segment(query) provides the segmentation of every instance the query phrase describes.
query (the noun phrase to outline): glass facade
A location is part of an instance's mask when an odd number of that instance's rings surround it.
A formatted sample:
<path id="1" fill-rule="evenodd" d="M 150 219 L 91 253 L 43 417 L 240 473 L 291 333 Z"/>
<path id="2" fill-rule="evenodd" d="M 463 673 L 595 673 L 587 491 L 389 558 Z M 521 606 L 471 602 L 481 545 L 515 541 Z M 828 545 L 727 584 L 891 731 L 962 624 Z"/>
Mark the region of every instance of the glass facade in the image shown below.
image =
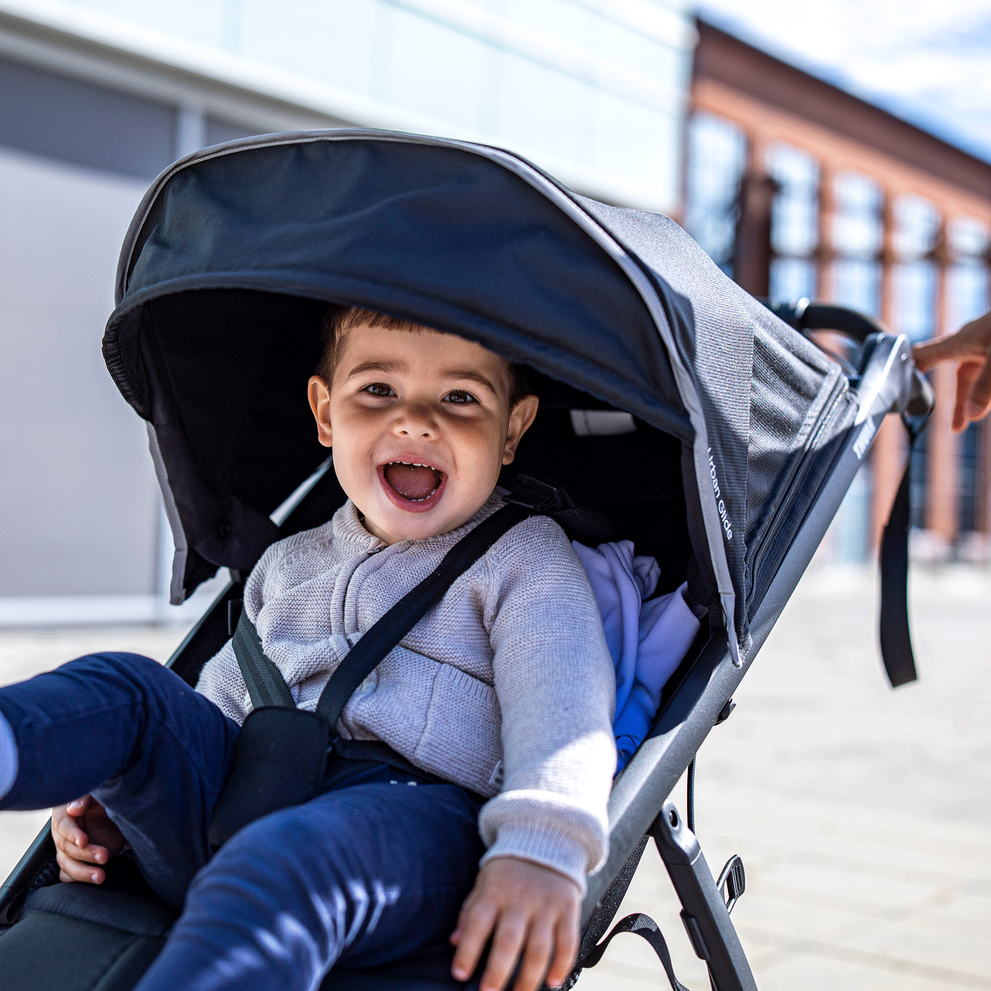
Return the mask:
<path id="1" fill-rule="evenodd" d="M 881 267 L 878 261 L 884 242 L 883 197 L 879 185 L 867 176 L 852 172 L 844 172 L 835 177 L 832 188 L 833 210 L 830 240 L 835 259 L 832 264 L 830 283 L 832 301 L 874 316 L 880 315 Z"/>
<path id="2" fill-rule="evenodd" d="M 824 294 L 831 301 L 886 320 L 915 343 L 954 330 L 991 307 L 991 227 L 971 217 L 950 216 L 944 221 L 939 204 L 918 194 L 902 194 L 888 201 L 880 180 L 849 168 L 824 173 L 822 161 L 805 149 L 775 139 L 762 154 L 764 170 L 773 187 L 768 229 L 770 233 L 769 292 L 776 299 L 816 298 Z M 752 139 L 742 127 L 715 114 L 699 110 L 689 126 L 685 227 L 731 277 L 738 229 L 741 182 L 745 176 Z M 991 534 L 991 466 L 987 462 L 987 424 L 972 425 L 957 442 L 954 462 L 956 534 L 952 544 L 966 557 L 978 534 Z M 865 560 L 871 549 L 874 483 L 876 451 L 863 467 L 832 523 L 831 549 L 835 560 Z M 932 467 L 934 458 L 943 459 L 948 449 L 925 434 L 916 443 L 910 469 L 913 526 L 922 529 L 947 526 L 944 488 L 931 485 L 930 472 L 949 469 Z M 884 478 L 894 469 L 885 460 Z"/>
<path id="3" fill-rule="evenodd" d="M 991 247 L 991 234 L 986 226 L 970 218 L 956 218 L 948 227 L 947 235 L 951 261 L 947 274 L 948 329 L 954 329 L 991 309 L 988 260 Z M 984 421 L 970 424 L 961 437 L 959 453 L 960 470 L 958 488 L 958 526 L 962 535 L 989 528 L 991 524 L 991 509 L 988 505 L 989 496 L 982 478 L 988 474 L 986 460 L 988 424 Z"/>
<path id="4" fill-rule="evenodd" d="M 771 240 L 772 258 L 769 275 L 770 296 L 779 299 L 813 298 L 816 294 L 816 268 L 815 255 L 820 236 L 819 221 L 820 169 L 814 158 L 801 150 L 779 142 L 768 149 L 766 160 L 767 172 L 774 181 L 776 189 L 771 208 Z"/>
<path id="5" fill-rule="evenodd" d="M 896 261 L 893 273 L 893 320 L 895 328 L 906 335 L 914 342 L 928 339 L 936 333 L 937 264 L 934 256 L 938 246 L 940 227 L 940 217 L 934 205 L 919 196 L 902 196 L 895 200 L 893 207 L 894 222 L 893 245 Z"/>
<path id="6" fill-rule="evenodd" d="M 739 208 L 739 191 L 747 160 L 747 142 L 743 131 L 730 122 L 710 114 L 699 112 L 691 117 L 688 136 L 688 165 L 686 181 L 685 228 L 706 252 L 727 274 L 731 276 Z"/>
<path id="7" fill-rule="evenodd" d="M 895 259 L 892 274 L 892 320 L 894 329 L 915 342 L 930 339 L 937 331 L 937 290 L 938 270 L 935 255 L 939 243 L 940 215 L 932 203 L 918 196 L 900 196 L 893 202 L 893 226 L 892 245 Z M 911 493 L 911 525 L 918 530 L 926 529 L 929 513 L 929 466 L 930 456 L 928 430 L 916 440 L 912 451 L 910 475 Z"/>

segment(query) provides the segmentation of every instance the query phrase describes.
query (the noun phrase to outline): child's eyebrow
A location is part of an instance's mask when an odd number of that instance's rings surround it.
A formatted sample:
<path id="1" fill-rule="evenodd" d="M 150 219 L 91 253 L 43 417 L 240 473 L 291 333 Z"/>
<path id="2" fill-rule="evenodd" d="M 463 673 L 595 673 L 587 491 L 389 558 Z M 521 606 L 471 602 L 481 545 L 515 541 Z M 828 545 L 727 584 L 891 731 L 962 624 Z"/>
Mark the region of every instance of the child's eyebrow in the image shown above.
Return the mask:
<path id="1" fill-rule="evenodd" d="M 471 369 L 447 369 L 442 372 L 442 377 L 456 379 L 473 381 L 485 387 L 494 394 L 497 394 L 497 390 L 491 381 L 479 372 Z"/>
<path id="2" fill-rule="evenodd" d="M 370 371 L 379 371 L 389 373 L 401 373 L 407 371 L 407 366 L 405 362 L 397 360 L 370 360 L 359 364 L 350 370 L 347 376 L 347 380 Z"/>

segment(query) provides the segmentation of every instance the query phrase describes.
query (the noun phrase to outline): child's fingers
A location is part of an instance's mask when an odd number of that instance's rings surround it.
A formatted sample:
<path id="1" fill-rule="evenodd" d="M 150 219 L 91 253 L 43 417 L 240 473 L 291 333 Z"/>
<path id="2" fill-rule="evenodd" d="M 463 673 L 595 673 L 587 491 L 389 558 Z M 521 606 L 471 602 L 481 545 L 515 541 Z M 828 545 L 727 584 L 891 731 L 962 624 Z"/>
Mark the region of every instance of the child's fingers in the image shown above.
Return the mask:
<path id="1" fill-rule="evenodd" d="M 480 983 L 480 991 L 502 991 L 515 967 L 528 932 L 528 920 L 521 913 L 513 911 L 504 911 L 500 917 L 489 954 L 485 972 Z"/>
<path id="2" fill-rule="evenodd" d="M 484 946 L 493 928 L 496 918 L 496 908 L 487 902 L 476 900 L 471 895 L 462 909 L 455 935 L 457 947 L 452 964 L 452 974 L 456 980 L 466 981 L 473 974 Z"/>
<path id="3" fill-rule="evenodd" d="M 550 920 L 541 917 L 532 919 L 518 975 L 513 991 L 536 991 L 543 983 L 554 948 L 553 926 Z"/>
<path id="4" fill-rule="evenodd" d="M 77 860 L 67 855 L 61 851 L 57 851 L 56 859 L 60 870 L 60 879 L 64 882 L 68 881 L 101 884 L 105 878 L 105 871 L 83 861 Z"/>
<path id="5" fill-rule="evenodd" d="M 79 845 L 72 840 L 62 836 L 56 836 L 55 841 L 57 852 L 69 860 L 92 864 L 105 864 L 111 858 L 108 849 L 100 845 L 87 843 L 83 845 Z"/>
<path id="6" fill-rule="evenodd" d="M 91 795 L 87 794 L 66 804 L 66 811 L 73 816 L 82 815 L 90 805 L 95 804 Z"/>
<path id="7" fill-rule="evenodd" d="M 553 988 L 561 985 L 573 969 L 577 957 L 578 947 L 578 931 L 577 920 L 567 917 L 559 919 L 555 931 L 555 953 L 546 977 L 546 983 Z"/>
<path id="8" fill-rule="evenodd" d="M 69 844 L 81 850 L 87 848 L 89 837 L 70 815 L 66 814 L 64 809 L 54 809 L 52 820 L 52 833 L 56 846 Z"/>

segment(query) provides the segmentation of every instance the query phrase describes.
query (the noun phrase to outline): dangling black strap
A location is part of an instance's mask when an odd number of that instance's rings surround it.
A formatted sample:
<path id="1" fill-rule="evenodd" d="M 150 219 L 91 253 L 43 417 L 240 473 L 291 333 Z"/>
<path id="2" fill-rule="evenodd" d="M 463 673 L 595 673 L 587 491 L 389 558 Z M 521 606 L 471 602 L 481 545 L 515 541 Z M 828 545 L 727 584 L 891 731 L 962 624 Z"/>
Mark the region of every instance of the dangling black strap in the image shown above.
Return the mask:
<path id="1" fill-rule="evenodd" d="M 917 680 L 917 674 L 911 642 L 908 612 L 908 594 L 909 539 L 911 520 L 911 478 L 912 456 L 915 440 L 926 424 L 915 425 L 909 417 L 902 417 L 910 438 L 907 464 L 882 535 L 880 551 L 880 573 L 881 595 L 879 636 L 883 662 L 892 688 Z"/>
<path id="2" fill-rule="evenodd" d="M 632 933 L 642 937 L 651 945 L 663 966 L 673 991 L 689 991 L 676 978 L 670 954 L 663 936 L 654 920 L 644 914 L 633 914 L 622 919 L 602 941 L 594 947 L 582 963 L 583 967 L 592 967 L 598 963 L 614 936 L 620 933 Z"/>

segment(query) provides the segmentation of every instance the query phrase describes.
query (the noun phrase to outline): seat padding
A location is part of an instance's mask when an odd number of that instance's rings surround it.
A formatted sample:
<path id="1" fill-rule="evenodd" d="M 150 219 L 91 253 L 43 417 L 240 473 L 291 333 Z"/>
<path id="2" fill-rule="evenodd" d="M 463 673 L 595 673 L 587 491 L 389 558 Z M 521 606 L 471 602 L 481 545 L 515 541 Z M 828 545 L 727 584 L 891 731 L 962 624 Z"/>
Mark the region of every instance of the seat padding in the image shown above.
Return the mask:
<path id="1" fill-rule="evenodd" d="M 164 905 L 126 891 L 108 889 L 77 883 L 60 883 L 38 889 L 30 894 L 26 900 L 24 912 L 41 912 L 105 926 L 130 934 L 164 939 L 176 919 L 176 914 Z"/>
<path id="2" fill-rule="evenodd" d="M 25 991 L 130 991 L 161 950 L 170 921 L 136 904 L 141 899 L 118 892 L 101 891 L 77 884 L 60 884 L 32 893 L 17 923 L 0 936 L 0 971 L 3 987 Z M 113 916 L 114 925 L 95 920 L 100 916 Z M 54 912 L 38 907 L 39 903 L 53 906 Z M 131 912 L 131 924 L 121 910 L 126 908 Z M 112 912 L 103 902 L 116 903 Z"/>

